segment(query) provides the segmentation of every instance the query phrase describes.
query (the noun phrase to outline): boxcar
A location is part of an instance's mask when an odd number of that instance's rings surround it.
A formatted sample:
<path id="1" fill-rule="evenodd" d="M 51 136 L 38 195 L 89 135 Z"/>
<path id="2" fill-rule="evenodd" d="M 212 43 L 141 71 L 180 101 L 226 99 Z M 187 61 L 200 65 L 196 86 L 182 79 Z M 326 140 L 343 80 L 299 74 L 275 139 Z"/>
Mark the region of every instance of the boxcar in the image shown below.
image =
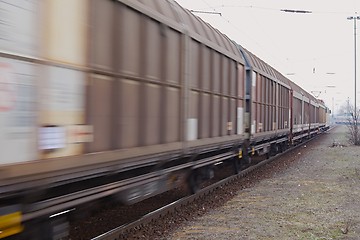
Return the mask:
<path id="1" fill-rule="evenodd" d="M 8 23 L 0 26 L 7 37 L 0 40 L 1 97 L 6 96 L 0 107 L 0 216 L 22 216 L 16 219 L 17 232 L 21 229 L 19 219 L 30 221 L 40 215 L 44 218 L 73 206 L 76 201 L 65 204 L 61 202 L 39 213 L 35 205 L 40 201 L 77 193 L 71 189 L 86 190 L 90 188 L 97 189 L 111 181 L 117 182 L 117 187 L 107 191 L 95 192 L 90 196 L 82 197 L 78 203 L 112 195 L 127 203 L 132 203 L 174 187 L 182 177 L 196 176 L 206 174 L 214 163 L 227 160 L 237 156 L 245 137 L 244 120 L 245 110 L 245 62 L 235 43 L 220 32 L 178 5 L 175 1 L 157 1 L 64 0 L 60 1 L 21 0 L 13 4 L 0 3 L 0 7 L 8 14 L 0 15 L 1 20 Z M 1 237 L 12 230 L 3 230 Z"/>
<path id="2" fill-rule="evenodd" d="M 246 49 L 242 49 L 244 56 L 247 59 L 248 75 L 247 83 L 251 94 L 249 95 L 251 100 L 250 108 L 250 143 L 255 152 L 260 155 L 272 152 L 276 152 L 279 147 L 281 148 L 288 144 L 290 129 L 290 90 L 289 80 L 282 75 L 277 71 L 262 60 Z"/>

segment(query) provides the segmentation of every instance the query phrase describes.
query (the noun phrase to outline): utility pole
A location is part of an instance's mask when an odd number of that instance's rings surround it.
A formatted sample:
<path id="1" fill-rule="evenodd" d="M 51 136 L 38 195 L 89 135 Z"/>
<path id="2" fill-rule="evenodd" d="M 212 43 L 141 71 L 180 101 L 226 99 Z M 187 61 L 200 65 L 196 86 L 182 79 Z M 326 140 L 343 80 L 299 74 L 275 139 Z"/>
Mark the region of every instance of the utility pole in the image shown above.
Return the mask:
<path id="1" fill-rule="evenodd" d="M 355 89 L 354 90 L 354 99 L 355 97 L 354 106 L 354 117 L 353 115 L 354 123 L 354 142 L 356 146 L 358 143 L 358 135 L 357 116 L 357 105 L 356 101 L 357 89 L 356 91 L 357 72 L 356 67 L 357 69 L 357 57 L 356 38 L 356 21 L 359 20 L 360 20 L 360 16 L 359 15 L 358 17 L 356 12 L 356 16 L 352 16 L 347 18 L 349 20 L 353 20 L 354 26 L 354 73 L 355 77 L 354 84 Z"/>

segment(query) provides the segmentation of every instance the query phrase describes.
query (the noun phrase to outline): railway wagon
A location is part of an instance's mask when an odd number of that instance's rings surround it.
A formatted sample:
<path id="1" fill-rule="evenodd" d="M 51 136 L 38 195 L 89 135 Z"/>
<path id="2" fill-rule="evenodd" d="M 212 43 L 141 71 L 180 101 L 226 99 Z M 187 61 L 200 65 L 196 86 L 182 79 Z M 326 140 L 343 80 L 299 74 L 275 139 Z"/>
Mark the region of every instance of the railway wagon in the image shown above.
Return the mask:
<path id="1" fill-rule="evenodd" d="M 325 105 L 324 101 L 320 99 L 318 99 L 319 106 L 318 113 L 319 125 L 319 129 L 320 131 L 324 131 L 328 129 L 329 129 L 330 125 L 330 116 L 331 112 L 329 108 Z"/>
<path id="2" fill-rule="evenodd" d="M 292 90 L 291 94 L 292 104 L 291 120 L 292 128 L 292 141 L 295 142 L 304 138 L 305 137 L 309 136 L 310 128 L 310 101 L 311 97 L 309 93 L 308 93 L 295 83 L 291 82 L 290 83 Z"/>
<path id="3" fill-rule="evenodd" d="M 212 27 L 182 8 L 174 1 L 157 1 L 64 0 L 58 1 L 20 0 L 13 4 L 2 0 L 0 7 L 7 14 L 1 15 L 1 20 L 9 24 L 0 26 L 7 35 L 0 40 L 1 101 L 0 116 L 0 238 L 24 231 L 23 237 L 29 239 L 34 235 L 35 240 L 61 217 L 61 223 L 65 221 L 62 214 L 79 205 L 112 195 L 126 203 L 133 203 L 177 186 L 185 177 L 195 192 L 199 179 L 211 174 L 211 167 L 214 163 L 237 159 L 246 138 L 245 111 L 245 62 L 235 43 Z"/>
<path id="4" fill-rule="evenodd" d="M 322 128 L 325 123 L 323 118 L 325 113 L 322 109 L 326 108 L 323 103 L 322 103 L 312 95 L 293 82 L 289 81 L 292 89 L 291 94 L 292 103 L 291 110 L 291 141 L 294 143 L 310 137 L 318 132 Z"/>
<path id="5" fill-rule="evenodd" d="M 248 50 L 240 47 L 240 49 L 243 54 L 247 64 L 247 82 L 249 89 L 251 102 L 249 111 L 250 129 L 250 147 L 259 155 L 276 153 L 280 149 L 284 149 L 288 144 L 290 132 L 290 93 L 291 89 L 289 84 L 289 80 L 282 75 L 276 70 Z"/>

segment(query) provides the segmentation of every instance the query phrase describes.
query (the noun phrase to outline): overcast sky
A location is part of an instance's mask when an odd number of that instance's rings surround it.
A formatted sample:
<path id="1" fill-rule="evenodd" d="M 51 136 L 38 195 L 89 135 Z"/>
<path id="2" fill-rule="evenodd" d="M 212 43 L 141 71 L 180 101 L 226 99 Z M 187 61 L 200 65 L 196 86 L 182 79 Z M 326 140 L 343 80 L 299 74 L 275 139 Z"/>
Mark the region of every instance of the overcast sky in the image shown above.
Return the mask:
<path id="1" fill-rule="evenodd" d="M 259 57 L 306 90 L 323 99 L 331 109 L 345 105 L 348 97 L 353 106 L 354 98 L 354 22 L 346 17 L 355 16 L 355 12 L 360 12 L 360 1 L 356 0 L 329 1 L 321 0 L 179 0 L 175 0 L 182 6 L 190 10 L 205 11 L 221 13 L 221 16 L 217 14 L 194 13 L 198 16 Z M 360 107 L 360 69 L 358 66 L 357 97 L 357 107 Z M 281 9 L 312 11 L 308 14 L 290 13 L 281 11 Z M 360 41 L 356 47 L 360 50 Z M 359 55 L 356 62 L 360 63 Z M 360 19 L 357 24 L 360 29 Z"/>

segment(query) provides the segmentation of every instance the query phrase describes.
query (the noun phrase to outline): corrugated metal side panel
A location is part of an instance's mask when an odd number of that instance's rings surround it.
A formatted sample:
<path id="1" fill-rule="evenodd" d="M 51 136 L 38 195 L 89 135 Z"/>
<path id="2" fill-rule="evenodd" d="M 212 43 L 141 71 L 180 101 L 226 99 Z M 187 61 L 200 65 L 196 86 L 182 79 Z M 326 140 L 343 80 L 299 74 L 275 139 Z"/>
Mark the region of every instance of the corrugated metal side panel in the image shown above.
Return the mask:
<path id="1" fill-rule="evenodd" d="M 222 81 L 220 73 L 222 69 L 221 62 L 223 56 L 222 56 L 217 52 L 213 52 L 212 71 L 212 78 L 213 76 L 212 83 L 212 89 L 214 93 L 220 94 L 220 86 Z"/>
<path id="2" fill-rule="evenodd" d="M 304 124 L 309 124 L 310 122 L 310 114 L 309 116 L 310 112 L 310 106 L 308 102 L 305 102 L 304 105 Z"/>
<path id="3" fill-rule="evenodd" d="M 322 124 L 326 123 L 326 109 L 325 109 L 321 107 L 320 106 L 319 113 L 319 123 L 323 123 Z"/>
<path id="4" fill-rule="evenodd" d="M 181 89 L 177 88 L 168 87 L 167 89 L 166 87 L 166 101 L 165 121 L 165 142 L 167 143 L 180 141 L 180 100 L 181 102 L 180 94 L 180 90 Z"/>
<path id="5" fill-rule="evenodd" d="M 200 79 L 199 75 L 201 70 L 200 54 L 201 54 L 201 44 L 195 41 L 191 41 L 189 45 L 190 45 L 190 52 L 189 54 L 191 55 L 189 60 L 190 62 L 190 72 L 189 77 L 190 87 L 199 89 L 200 87 Z"/>
<path id="6" fill-rule="evenodd" d="M 118 135 L 119 148 L 129 148 L 139 146 L 140 141 L 139 140 L 140 128 L 139 130 L 140 120 L 140 111 L 139 113 L 140 103 L 141 83 L 137 81 L 128 79 L 121 79 L 121 80 L 118 98 L 119 104 L 120 109 L 116 109 L 120 115 L 118 132 L 117 137 Z"/>
<path id="7" fill-rule="evenodd" d="M 272 130 L 276 130 L 277 129 L 276 122 L 277 106 L 276 98 L 277 90 L 277 83 L 275 82 L 273 82 L 272 91 Z"/>
<path id="8" fill-rule="evenodd" d="M 37 0 L 19 0 L 15 1 L 11 0 L 5 0 L 0 2 L 0 8 L 1 12 L 0 17 L 0 30 L 1 34 L 0 43 L 0 50 L 17 54 L 21 54 L 33 56 L 38 56 L 40 33 L 38 22 L 39 20 L 39 5 Z"/>
<path id="9" fill-rule="evenodd" d="M 0 58 L 0 145 L 0 165 L 5 164 L 28 161 L 37 159 L 38 152 L 37 151 L 37 105 L 40 99 L 37 95 L 38 79 L 38 67 L 30 63 L 2 58 Z"/>
<path id="10" fill-rule="evenodd" d="M 162 68 L 161 67 L 163 63 L 162 62 L 163 55 L 160 54 L 165 46 L 161 45 L 163 44 L 161 34 L 166 35 L 165 30 L 161 30 L 159 23 L 154 21 L 150 19 L 146 19 L 144 23 L 146 30 L 145 29 L 146 42 L 144 43 L 145 47 L 145 52 L 143 53 L 145 56 L 145 78 L 149 80 L 160 81 Z"/>
<path id="11" fill-rule="evenodd" d="M 135 11 L 128 8 L 124 11 L 121 18 L 126 19 L 126 24 L 122 24 L 121 22 L 117 22 L 119 28 L 115 31 L 117 31 L 117 36 L 120 40 L 117 55 L 120 59 L 119 65 L 118 65 L 116 70 L 121 72 L 132 76 L 139 77 L 142 70 L 141 67 L 141 60 L 142 43 L 144 40 L 141 36 L 142 25 L 143 23 L 141 20 L 141 15 Z"/>
<path id="12" fill-rule="evenodd" d="M 302 124 L 302 101 L 299 99 L 294 97 L 293 100 L 293 124 L 295 125 Z"/>
<path id="13" fill-rule="evenodd" d="M 278 123 L 278 129 L 285 129 L 289 128 L 290 124 L 289 119 L 289 95 L 289 91 L 286 87 L 279 85 L 279 104 Z"/>
<path id="14" fill-rule="evenodd" d="M 222 111 L 220 117 L 221 115 L 221 123 L 222 125 L 220 131 L 221 136 L 229 135 L 228 134 L 228 132 L 225 126 L 225 124 L 227 124 L 231 120 L 229 115 L 230 107 L 230 99 L 227 98 L 227 97 L 223 97 L 220 99 L 221 103 L 221 107 Z M 234 128 L 235 126 L 235 121 L 233 124 Z"/>
<path id="15" fill-rule="evenodd" d="M 239 64 L 238 67 L 238 77 L 236 80 L 236 69 L 233 68 L 236 68 L 235 64 L 231 64 L 231 69 L 230 71 L 231 75 L 230 80 L 231 78 L 230 88 L 231 96 L 239 97 L 243 99 L 244 99 L 245 93 L 245 68 L 244 66 Z M 236 92 L 236 86 L 238 87 Z"/>
<path id="16" fill-rule="evenodd" d="M 202 90 L 210 91 L 211 89 L 211 67 L 212 69 L 211 62 L 211 49 L 205 46 L 203 46 L 202 49 L 202 53 L 201 60 L 202 64 L 201 73 L 201 86 Z"/>
<path id="17" fill-rule="evenodd" d="M 116 10 L 120 11 L 120 9 L 111 1 L 104 1 L 92 0 L 92 10 L 91 14 L 92 18 L 91 20 L 92 24 L 91 32 L 90 59 L 90 66 L 107 70 L 112 70 L 114 64 L 113 60 L 114 44 L 114 15 Z"/>
<path id="18" fill-rule="evenodd" d="M 225 95 L 229 95 L 230 93 L 230 87 L 229 89 L 230 83 L 229 79 L 230 73 L 229 75 L 230 65 L 230 59 L 228 58 L 224 58 L 222 62 L 222 70 L 223 68 L 222 77 L 221 85 L 222 93 Z"/>
<path id="19" fill-rule="evenodd" d="M 87 38 L 88 39 L 87 33 L 88 27 L 87 23 L 88 9 L 88 0 L 79 0 L 75 1 L 71 0 L 53 0 L 51 1 L 44 1 L 46 16 L 44 21 L 45 27 L 45 43 L 44 54 L 45 58 L 57 61 L 79 65 L 86 65 Z"/>
<path id="20" fill-rule="evenodd" d="M 111 140 L 112 129 L 111 128 L 111 121 L 114 117 L 114 114 L 111 109 L 112 103 L 112 97 L 113 79 L 102 75 L 92 75 L 91 77 L 90 92 L 89 90 L 90 106 L 91 106 L 89 119 L 94 129 L 94 140 L 89 144 L 89 148 L 90 152 L 94 152 L 101 151 L 110 150 L 112 145 Z"/>
<path id="21" fill-rule="evenodd" d="M 180 83 L 181 59 L 181 34 L 172 29 L 168 29 L 166 33 L 166 47 L 167 45 L 166 52 L 166 68 L 165 66 L 166 72 L 166 81 L 170 83 L 179 85 Z"/>
<path id="22" fill-rule="evenodd" d="M 200 99 L 201 99 L 200 110 L 199 108 L 200 114 L 200 120 L 199 124 L 200 134 L 200 138 L 206 138 L 210 137 L 210 131 L 211 131 L 210 127 L 210 123 L 209 119 L 211 119 L 210 110 L 211 106 L 210 103 L 210 99 L 211 95 L 206 93 L 202 93 Z"/>
<path id="23" fill-rule="evenodd" d="M 221 118 L 220 111 L 221 107 L 220 102 L 220 97 L 217 95 L 213 95 L 212 100 L 211 98 L 212 104 L 212 109 L 211 107 L 212 117 L 211 137 L 216 137 L 220 136 L 220 128 Z M 224 127 L 225 129 L 225 125 L 221 127 Z"/>
<path id="24" fill-rule="evenodd" d="M 165 87 L 163 94 L 163 104 L 165 104 L 164 119 L 166 128 L 162 130 L 164 133 L 164 137 L 163 141 L 167 143 L 180 141 L 180 131 L 181 87 L 180 88 L 181 80 L 181 60 L 182 62 L 181 53 L 181 34 L 170 28 L 168 28 L 166 32 L 165 42 L 164 53 L 165 58 L 163 63 L 165 67 L 163 68 L 165 80 L 166 83 L 172 84 L 172 86 Z"/>
<path id="25" fill-rule="evenodd" d="M 145 100 L 145 113 L 143 114 L 144 118 L 145 130 L 144 135 L 145 133 L 144 145 L 154 145 L 160 143 L 160 136 L 162 129 L 164 128 L 160 129 L 161 120 L 164 116 L 162 115 L 161 108 L 162 98 L 161 100 L 162 95 L 161 88 L 158 84 L 145 84 L 144 89 L 146 102 Z"/>

